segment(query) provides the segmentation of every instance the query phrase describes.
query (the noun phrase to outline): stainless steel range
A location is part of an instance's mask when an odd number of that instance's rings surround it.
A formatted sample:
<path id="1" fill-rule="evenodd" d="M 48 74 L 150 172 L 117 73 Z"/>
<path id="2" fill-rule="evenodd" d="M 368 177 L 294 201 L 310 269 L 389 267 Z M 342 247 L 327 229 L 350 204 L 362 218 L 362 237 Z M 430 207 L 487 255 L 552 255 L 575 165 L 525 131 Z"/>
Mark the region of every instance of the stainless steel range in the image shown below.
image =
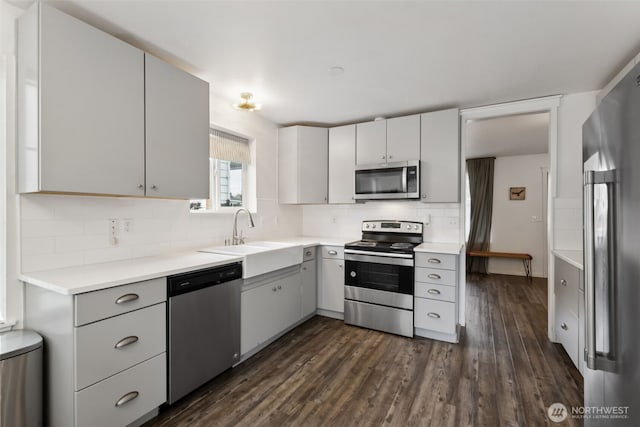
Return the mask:
<path id="1" fill-rule="evenodd" d="M 401 221 L 362 221 L 362 240 L 345 244 L 345 290 L 344 319 L 345 323 L 402 335 L 413 338 L 414 254 L 413 248 L 423 242 L 423 224 L 419 222 Z"/>

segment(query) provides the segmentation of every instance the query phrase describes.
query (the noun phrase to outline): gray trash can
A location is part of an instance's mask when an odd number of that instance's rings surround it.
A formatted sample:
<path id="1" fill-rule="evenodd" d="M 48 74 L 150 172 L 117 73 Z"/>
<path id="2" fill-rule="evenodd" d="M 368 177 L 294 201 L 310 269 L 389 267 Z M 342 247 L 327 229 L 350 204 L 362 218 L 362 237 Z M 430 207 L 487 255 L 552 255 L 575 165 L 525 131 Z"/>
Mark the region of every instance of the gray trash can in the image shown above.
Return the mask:
<path id="1" fill-rule="evenodd" d="M 42 415 L 42 399 L 43 387 L 42 362 L 43 342 L 42 337 L 33 331 L 25 330 L 14 330 L 0 333 L 0 427 L 42 426 L 43 422 Z"/>

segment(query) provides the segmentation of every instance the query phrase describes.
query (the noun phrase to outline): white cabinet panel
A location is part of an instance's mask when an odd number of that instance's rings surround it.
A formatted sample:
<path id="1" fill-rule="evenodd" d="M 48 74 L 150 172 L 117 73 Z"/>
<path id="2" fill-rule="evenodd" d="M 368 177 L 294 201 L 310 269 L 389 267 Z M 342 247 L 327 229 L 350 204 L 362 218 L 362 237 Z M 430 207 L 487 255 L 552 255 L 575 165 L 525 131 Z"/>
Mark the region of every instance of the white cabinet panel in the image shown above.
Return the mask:
<path id="1" fill-rule="evenodd" d="M 415 327 L 427 330 L 448 334 L 452 334 L 456 333 L 456 304 L 454 303 L 423 298 L 415 298 Z"/>
<path id="2" fill-rule="evenodd" d="M 302 290 L 301 288 L 302 296 L 302 316 L 303 318 L 312 314 L 317 310 L 317 276 L 316 259 L 303 262 L 301 274 Z"/>
<path id="3" fill-rule="evenodd" d="M 459 202 L 460 158 L 459 113 L 458 109 L 446 110 L 421 114 L 421 191 L 421 201 L 429 203 L 446 202 Z"/>
<path id="4" fill-rule="evenodd" d="M 394 118 L 387 120 L 387 162 L 394 162 L 418 160 L 420 157 L 420 115 L 413 115 Z"/>
<path id="5" fill-rule="evenodd" d="M 148 54 L 145 54 L 145 95 L 146 107 L 145 111 L 146 123 L 146 195 L 156 197 L 195 198 L 209 198 L 209 87 L 208 83 Z"/>
<path id="6" fill-rule="evenodd" d="M 342 313 L 344 312 L 344 260 L 340 259 L 323 258 L 321 261 L 321 266 L 320 283 L 318 289 L 318 308 L 332 311 Z"/>
<path id="7" fill-rule="evenodd" d="M 328 194 L 328 202 L 334 204 L 355 203 L 355 182 L 354 171 L 356 160 L 356 125 L 348 125 L 329 129 Z"/>
<path id="8" fill-rule="evenodd" d="M 129 195 L 144 195 L 144 188 L 139 188 L 144 182 L 144 95 L 143 52 L 46 4 L 39 3 L 33 6 L 19 24 L 19 36 L 26 45 L 29 40 L 39 40 L 40 45 L 18 59 L 19 169 L 19 192 L 45 191 Z M 39 54 L 39 75 L 32 70 L 38 60 L 33 58 L 33 50 Z M 32 17 L 41 7 L 40 28 Z"/>
<path id="9" fill-rule="evenodd" d="M 356 165 L 365 165 L 387 163 L 386 154 L 387 149 L 386 144 L 386 120 L 381 120 L 363 123 L 356 124 Z"/>
<path id="10" fill-rule="evenodd" d="M 328 180 L 328 129 L 303 126 L 294 126 L 287 128 L 281 128 L 278 132 L 278 195 L 279 203 L 286 204 L 321 204 L 327 202 Z"/>

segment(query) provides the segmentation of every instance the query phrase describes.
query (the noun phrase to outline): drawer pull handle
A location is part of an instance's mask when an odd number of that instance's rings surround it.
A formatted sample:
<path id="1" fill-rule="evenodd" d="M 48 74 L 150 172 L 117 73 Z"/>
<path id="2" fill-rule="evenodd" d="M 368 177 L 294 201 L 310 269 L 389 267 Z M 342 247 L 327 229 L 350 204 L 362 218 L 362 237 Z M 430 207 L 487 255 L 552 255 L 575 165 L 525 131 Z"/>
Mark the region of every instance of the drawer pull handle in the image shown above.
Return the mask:
<path id="1" fill-rule="evenodd" d="M 139 396 L 139 392 L 137 391 L 131 391 L 123 396 L 115 403 L 115 407 L 120 407 L 133 400 Z"/>
<path id="2" fill-rule="evenodd" d="M 277 287 L 273 287 L 272 290 L 274 292 L 278 291 L 277 290 Z"/>
<path id="3" fill-rule="evenodd" d="M 567 281 L 564 279 L 563 278 L 560 282 L 562 286 L 567 286 Z"/>
<path id="4" fill-rule="evenodd" d="M 182 287 L 190 285 L 190 282 L 188 281 L 186 282 L 181 283 L 180 282 L 179 287 Z"/>
<path id="5" fill-rule="evenodd" d="M 437 274 L 435 274 L 431 273 L 433 274 L 428 274 L 428 276 L 426 277 L 433 279 L 441 279 L 441 276 Z"/>
<path id="6" fill-rule="evenodd" d="M 133 301 L 140 299 L 138 294 L 127 294 L 118 298 L 115 302 L 117 304 L 122 304 Z"/>
<path id="7" fill-rule="evenodd" d="M 441 316 L 439 314 L 431 312 L 427 313 L 427 316 L 435 319 L 439 319 Z"/>
<path id="8" fill-rule="evenodd" d="M 567 329 L 568 331 L 568 325 L 567 327 L 566 323 L 563 322 L 561 325 L 561 328 L 566 331 Z"/>
<path id="9" fill-rule="evenodd" d="M 427 293 L 435 295 L 439 295 L 442 293 L 438 290 L 436 289 L 429 289 L 428 288 Z"/>
<path id="10" fill-rule="evenodd" d="M 328 255 L 336 255 L 339 253 L 335 250 L 330 250 L 326 253 L 328 253 Z"/>
<path id="11" fill-rule="evenodd" d="M 277 287 L 279 291 L 280 290 L 282 289 L 282 285 L 278 285 Z"/>
<path id="12" fill-rule="evenodd" d="M 140 339 L 136 336 L 129 336 L 124 338 L 117 342 L 114 348 L 118 349 L 132 344 L 138 341 Z"/>
<path id="13" fill-rule="evenodd" d="M 310 256 L 312 255 L 312 251 L 306 251 L 305 254 L 306 256 Z"/>
<path id="14" fill-rule="evenodd" d="M 429 258 L 427 261 L 427 262 L 435 264 L 440 264 L 441 262 L 441 260 L 436 258 Z"/>

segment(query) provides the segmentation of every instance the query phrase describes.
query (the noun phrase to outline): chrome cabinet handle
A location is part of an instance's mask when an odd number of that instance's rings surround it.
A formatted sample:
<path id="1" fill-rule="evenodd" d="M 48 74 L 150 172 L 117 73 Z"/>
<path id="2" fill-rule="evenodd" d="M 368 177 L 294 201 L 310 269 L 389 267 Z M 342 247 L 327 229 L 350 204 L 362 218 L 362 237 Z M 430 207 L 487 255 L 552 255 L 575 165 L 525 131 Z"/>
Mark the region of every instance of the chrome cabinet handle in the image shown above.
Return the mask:
<path id="1" fill-rule="evenodd" d="M 561 279 L 560 284 L 563 286 L 567 286 L 567 281 L 565 279 Z"/>
<path id="2" fill-rule="evenodd" d="M 384 154 L 381 158 L 381 159 L 385 159 L 386 157 Z"/>
<path id="3" fill-rule="evenodd" d="M 428 274 L 427 277 L 433 279 L 441 279 L 441 276 L 437 274 L 431 273 L 432 274 Z"/>
<path id="4" fill-rule="evenodd" d="M 428 288 L 427 293 L 435 295 L 439 295 L 442 293 L 438 290 L 436 289 L 429 289 Z"/>
<path id="5" fill-rule="evenodd" d="M 436 258 L 429 258 L 427 261 L 427 262 L 435 264 L 440 264 L 441 262 L 441 260 Z"/>
<path id="6" fill-rule="evenodd" d="M 427 316 L 435 319 L 439 319 L 441 316 L 438 314 L 433 312 L 429 312 L 428 314 L 427 312 Z"/>
<path id="7" fill-rule="evenodd" d="M 391 155 L 389 155 L 388 158 L 391 159 L 394 157 Z"/>
<path id="8" fill-rule="evenodd" d="M 568 331 L 568 325 L 567 327 L 566 323 L 563 322 L 561 325 L 561 328 L 566 331 L 567 329 Z"/>
<path id="9" fill-rule="evenodd" d="M 115 403 L 115 407 L 120 407 L 133 400 L 139 396 L 139 392 L 137 391 L 131 391 L 123 396 Z"/>
<path id="10" fill-rule="evenodd" d="M 330 255 L 336 255 L 339 253 L 335 250 L 329 250 L 327 253 Z"/>
<path id="11" fill-rule="evenodd" d="M 137 188 L 141 190 L 144 189 L 144 185 L 142 184 L 138 184 Z"/>
<path id="12" fill-rule="evenodd" d="M 305 271 L 308 269 L 306 267 L 302 267 L 302 270 Z"/>
<path id="13" fill-rule="evenodd" d="M 151 189 L 153 190 L 157 190 L 157 186 L 155 185 L 151 185 Z"/>
<path id="14" fill-rule="evenodd" d="M 279 285 L 277 286 L 278 290 L 281 290 L 283 288 L 281 287 L 283 286 Z"/>
<path id="15" fill-rule="evenodd" d="M 122 304 L 133 301 L 140 299 L 138 294 L 130 293 L 131 294 L 126 294 L 116 299 L 115 304 Z"/>
<path id="16" fill-rule="evenodd" d="M 305 254 L 306 256 L 310 256 L 312 255 L 312 251 L 306 251 Z"/>
<path id="17" fill-rule="evenodd" d="M 122 339 L 115 344 L 114 348 L 119 349 L 125 347 L 134 343 L 138 341 L 140 339 L 136 336 L 129 336 Z"/>
<path id="18" fill-rule="evenodd" d="M 276 292 L 277 290 L 276 286 L 275 288 L 274 286 L 272 289 L 273 292 Z"/>
<path id="19" fill-rule="evenodd" d="M 190 282 L 186 281 L 188 282 L 184 282 L 178 285 L 180 287 L 186 286 L 190 285 Z"/>

